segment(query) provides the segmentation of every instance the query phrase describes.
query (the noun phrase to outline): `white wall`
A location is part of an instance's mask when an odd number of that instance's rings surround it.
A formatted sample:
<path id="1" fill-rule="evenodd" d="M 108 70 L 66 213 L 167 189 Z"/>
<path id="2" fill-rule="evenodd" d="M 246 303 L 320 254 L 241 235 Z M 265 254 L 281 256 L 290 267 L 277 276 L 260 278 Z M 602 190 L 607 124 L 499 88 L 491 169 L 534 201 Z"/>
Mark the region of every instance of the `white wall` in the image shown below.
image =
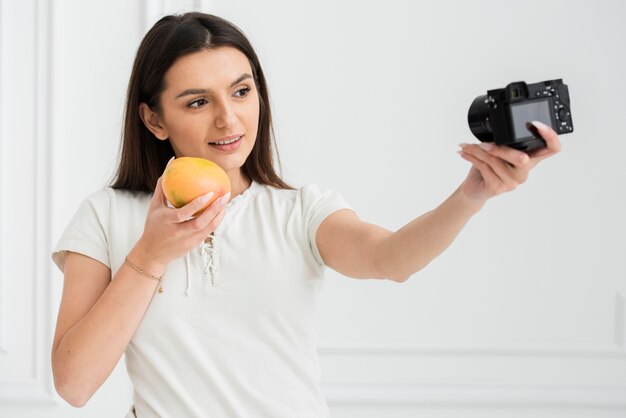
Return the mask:
<path id="1" fill-rule="evenodd" d="M 319 306 L 319 337 L 324 389 L 334 417 L 626 417 L 626 227 L 624 115 L 626 111 L 625 4 L 620 2 L 512 1 L 319 1 L 306 3 L 283 1 L 106 1 L 0 1 L 0 416 L 97 417 L 123 416 L 131 402 L 131 388 L 122 362 L 85 408 L 74 410 L 53 393 L 49 368 L 49 350 L 63 279 L 50 262 L 49 252 L 82 199 L 110 179 L 117 155 L 124 98 L 134 54 L 146 29 L 162 12 L 198 8 L 226 17 L 244 30 L 257 50 L 268 79 L 284 176 L 293 185 L 312 183 L 339 191 L 365 220 L 395 230 L 442 202 L 461 183 L 469 167 L 455 152 L 459 142 L 475 142 L 466 124 L 467 109 L 474 97 L 513 81 L 535 82 L 561 77 L 570 87 L 575 134 L 561 136 L 563 153 L 540 164 L 523 186 L 488 203 L 444 254 L 404 284 L 353 280 L 329 270 Z"/>

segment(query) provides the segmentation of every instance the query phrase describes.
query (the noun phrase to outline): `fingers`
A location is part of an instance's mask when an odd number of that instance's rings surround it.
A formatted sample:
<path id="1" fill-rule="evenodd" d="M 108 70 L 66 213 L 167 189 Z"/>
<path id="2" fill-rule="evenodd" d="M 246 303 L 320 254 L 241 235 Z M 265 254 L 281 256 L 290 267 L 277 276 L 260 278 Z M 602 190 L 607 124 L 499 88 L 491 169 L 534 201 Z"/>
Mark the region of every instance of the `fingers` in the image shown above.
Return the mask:
<path id="1" fill-rule="evenodd" d="M 529 155 L 534 165 L 540 161 L 561 151 L 561 144 L 557 133 L 550 127 L 538 121 L 533 121 L 532 124 L 536 127 L 539 134 L 546 143 L 546 147 L 530 152 Z"/>
<path id="2" fill-rule="evenodd" d="M 208 210 L 202 213 L 202 215 L 192 221 L 190 224 L 194 229 L 195 233 L 194 235 L 194 239 L 199 242 L 204 240 L 213 232 L 214 232 L 222 221 L 226 213 L 225 206 L 219 206 L 219 212 L 212 217 L 213 212 L 209 212 Z M 205 216 L 205 212 L 208 216 Z"/>
<path id="3" fill-rule="evenodd" d="M 187 222 L 188 228 L 192 230 L 198 231 L 203 238 L 207 236 L 206 229 L 208 228 L 214 230 L 224 216 L 225 209 L 228 203 L 230 197 L 230 193 L 227 194 L 216 200 L 196 218 Z"/>
<path id="4" fill-rule="evenodd" d="M 466 153 L 462 151 L 458 151 L 461 157 L 468 161 L 472 163 L 475 168 L 479 171 L 485 182 L 493 186 L 492 194 L 497 194 L 499 191 L 495 189 L 497 186 L 503 184 L 500 179 L 488 164 L 470 154 Z"/>
<path id="5" fill-rule="evenodd" d="M 163 173 L 157 180 L 157 181 L 153 195 L 150 205 L 151 208 L 156 208 L 162 206 L 167 206 L 167 199 L 163 191 L 162 186 L 162 181 Z M 176 158 L 173 156 L 166 165 L 166 167 Z"/>
<path id="6" fill-rule="evenodd" d="M 183 206 L 177 209 L 172 209 L 171 213 L 172 213 L 174 223 L 180 223 L 185 222 L 189 220 L 195 216 L 204 209 L 210 205 L 216 200 L 212 198 L 214 197 L 214 192 L 210 192 L 206 194 L 201 196 L 200 196 Z"/>
<path id="7" fill-rule="evenodd" d="M 461 144 L 463 154 L 472 156 L 476 160 L 490 167 L 491 171 L 497 176 L 497 183 L 501 183 L 505 186 L 506 190 L 512 190 L 527 179 L 528 173 L 526 167 L 530 158 L 523 152 L 507 147 L 499 147 L 492 144 L 487 144 L 474 145 L 466 144 Z M 496 185 L 489 185 L 497 189 L 501 189 Z M 490 151 L 485 151 L 486 147 Z"/>
<path id="8" fill-rule="evenodd" d="M 166 206 L 167 204 L 167 200 L 163 192 L 162 185 L 162 176 L 157 179 L 157 184 L 156 182 L 155 188 L 152 199 L 151 198 L 150 208 L 153 210 L 159 207 Z"/>
<path id="9" fill-rule="evenodd" d="M 538 121 L 533 121 L 532 123 L 537 129 L 542 138 L 546 141 L 547 149 L 555 153 L 559 152 L 561 148 L 560 142 L 557 133 L 551 128 L 545 124 Z"/>
<path id="10" fill-rule="evenodd" d="M 508 163 L 513 166 L 519 168 L 525 168 L 529 161 L 529 156 L 524 152 L 518 150 L 511 147 L 506 147 L 498 146 L 492 143 L 486 142 L 478 144 L 481 149 L 492 155 L 500 158 Z"/>

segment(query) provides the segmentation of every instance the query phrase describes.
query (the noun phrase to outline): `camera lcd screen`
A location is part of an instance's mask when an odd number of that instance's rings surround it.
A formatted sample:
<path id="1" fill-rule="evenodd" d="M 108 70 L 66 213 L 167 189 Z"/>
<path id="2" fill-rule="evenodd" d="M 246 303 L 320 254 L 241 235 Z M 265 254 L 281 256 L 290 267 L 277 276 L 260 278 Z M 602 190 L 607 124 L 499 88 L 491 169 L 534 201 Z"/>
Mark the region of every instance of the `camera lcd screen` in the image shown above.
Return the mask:
<path id="1" fill-rule="evenodd" d="M 553 128 L 549 107 L 549 99 L 539 100 L 517 104 L 510 104 L 511 117 L 516 140 L 531 137 L 532 133 L 527 128 L 527 123 L 534 121 L 539 121 Z"/>

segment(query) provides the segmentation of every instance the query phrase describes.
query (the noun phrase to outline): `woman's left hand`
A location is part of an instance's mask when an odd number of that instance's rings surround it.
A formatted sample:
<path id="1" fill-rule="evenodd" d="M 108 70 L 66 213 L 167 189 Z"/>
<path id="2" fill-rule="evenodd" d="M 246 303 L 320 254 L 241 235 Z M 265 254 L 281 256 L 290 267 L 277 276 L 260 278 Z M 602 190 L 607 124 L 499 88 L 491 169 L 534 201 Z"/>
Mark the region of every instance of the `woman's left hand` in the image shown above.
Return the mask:
<path id="1" fill-rule="evenodd" d="M 500 146 L 493 143 L 467 144 L 459 144 L 462 150 L 458 151 L 462 158 L 472 163 L 472 167 L 468 176 L 461 186 L 461 191 L 472 200 L 483 203 L 490 198 L 505 192 L 511 191 L 527 180 L 530 170 L 543 160 L 559 152 L 561 148 L 560 141 L 555 131 L 545 124 L 533 122 L 538 132 L 546 142 L 547 146 L 527 153 L 507 146 Z"/>

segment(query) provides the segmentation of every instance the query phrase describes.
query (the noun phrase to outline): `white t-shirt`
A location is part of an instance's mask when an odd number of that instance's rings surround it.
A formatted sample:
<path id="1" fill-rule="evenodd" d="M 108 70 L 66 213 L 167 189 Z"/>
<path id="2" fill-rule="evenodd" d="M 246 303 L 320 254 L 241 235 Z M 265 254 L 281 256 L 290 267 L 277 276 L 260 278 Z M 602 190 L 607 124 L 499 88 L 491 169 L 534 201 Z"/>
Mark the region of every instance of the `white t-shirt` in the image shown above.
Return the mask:
<path id="1" fill-rule="evenodd" d="M 321 418 L 330 415 L 319 386 L 321 374 L 316 349 L 315 314 L 316 298 L 323 284 L 325 267 L 316 245 L 315 237 L 318 227 L 325 218 L 336 210 L 350 207 L 338 193 L 331 191 L 322 192 L 316 185 L 308 185 L 296 190 L 282 190 L 253 181 L 249 188 L 230 202 L 211 243 L 201 245 L 168 265 L 163 278 L 164 293 L 156 292 L 140 324 L 125 351 L 126 367 L 134 388 L 134 407 L 139 418 L 223 417 Z M 151 195 L 144 193 L 136 194 L 106 187 L 85 198 L 51 254 L 53 259 L 62 272 L 66 250 L 82 253 L 110 267 L 113 277 L 142 233 Z"/>

